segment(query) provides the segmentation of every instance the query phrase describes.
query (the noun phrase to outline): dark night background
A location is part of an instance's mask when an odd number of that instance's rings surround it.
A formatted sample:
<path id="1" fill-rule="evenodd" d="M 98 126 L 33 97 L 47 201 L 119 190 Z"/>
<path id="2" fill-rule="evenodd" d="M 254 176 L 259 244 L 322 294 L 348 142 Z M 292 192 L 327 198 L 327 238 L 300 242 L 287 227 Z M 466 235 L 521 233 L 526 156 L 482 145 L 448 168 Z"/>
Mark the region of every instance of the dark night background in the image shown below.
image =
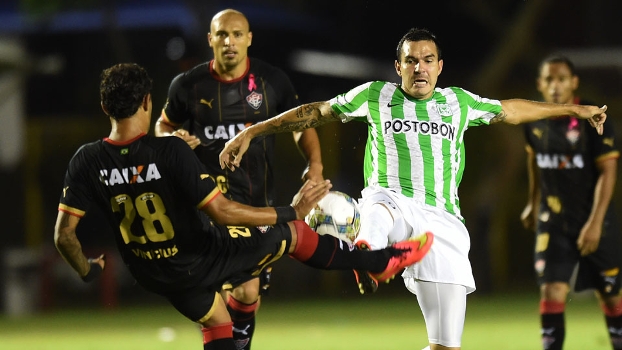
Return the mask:
<path id="1" fill-rule="evenodd" d="M 3 0 L 0 4 L 0 76 L 16 80 L 18 85 L 0 85 L 0 110 L 9 98 L 16 98 L 21 126 L 7 130 L 9 114 L 0 115 L 4 130 L 0 135 L 5 154 L 0 163 L 0 190 L 2 194 L 3 248 L 6 266 L 8 252 L 26 250 L 58 263 L 43 279 L 54 283 L 49 292 L 62 304 L 63 296 L 94 294 L 77 285 L 53 247 L 53 229 L 64 172 L 71 156 L 81 144 L 108 135 L 109 125 L 99 106 L 98 83 L 101 70 L 119 62 L 136 62 L 146 67 L 153 79 L 154 123 L 164 102 L 170 80 L 180 72 L 212 57 L 205 38 L 212 15 L 225 8 L 235 8 L 247 14 L 254 36 L 248 53 L 286 70 L 304 103 L 327 99 L 369 80 L 399 80 L 393 68 L 396 43 L 410 27 L 425 27 L 436 33 L 442 43 L 444 67 L 438 86 L 460 86 L 485 97 L 501 99 L 514 97 L 537 99 L 534 82 L 538 61 L 551 52 L 564 52 L 576 62 L 581 81 L 579 95 L 609 106 L 607 127 L 618 128 L 622 99 L 622 39 L 619 20 L 621 4 L 613 0 L 526 0 L 453 0 L 440 2 L 327 0 L 311 1 L 269 1 L 81 0 Z M 535 290 L 531 264 L 533 235 L 523 229 L 518 218 L 526 200 L 527 185 L 522 128 L 508 126 L 490 126 L 467 131 L 467 167 L 461 188 L 462 209 L 472 240 L 471 258 L 479 293 L 502 292 L 511 289 Z M 332 124 L 318 128 L 325 165 L 325 177 L 333 180 L 334 188 L 357 197 L 363 185 L 361 168 L 366 131 L 362 124 Z M 285 258 L 275 264 L 273 295 L 278 296 L 358 294 L 351 273 L 318 272 Z M 304 165 L 289 135 L 279 135 L 279 204 L 287 204 L 300 185 L 299 178 Z M 366 61 L 355 75 L 341 76 L 299 69 L 298 54 L 309 50 Z M 87 215 L 81 226 L 80 236 L 87 250 L 97 252 L 106 246 L 114 260 L 112 241 L 105 230 Z M 117 263 L 116 272 L 121 301 L 142 293 Z M 386 293 L 407 293 L 399 280 L 385 288 Z M 19 47 L 20 55 L 8 54 L 6 43 Z M 172 44 L 184 42 L 184 51 L 171 51 Z M 17 156 L 6 156 L 15 144 Z"/>

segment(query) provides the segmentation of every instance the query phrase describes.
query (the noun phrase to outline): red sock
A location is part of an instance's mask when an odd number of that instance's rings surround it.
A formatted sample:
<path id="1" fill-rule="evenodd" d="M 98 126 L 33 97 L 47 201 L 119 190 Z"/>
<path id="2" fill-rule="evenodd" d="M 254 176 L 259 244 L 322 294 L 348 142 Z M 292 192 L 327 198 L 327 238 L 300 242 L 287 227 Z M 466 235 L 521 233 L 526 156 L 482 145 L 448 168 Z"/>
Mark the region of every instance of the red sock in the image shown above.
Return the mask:
<path id="1" fill-rule="evenodd" d="M 319 235 L 310 228 L 305 222 L 297 219 L 294 223 L 297 233 L 297 243 L 294 252 L 290 255 L 296 259 L 302 262 L 309 260 L 313 255 L 318 245 Z"/>
<path id="2" fill-rule="evenodd" d="M 554 314 L 563 313 L 565 310 L 565 303 L 561 302 L 549 301 L 541 300 L 540 303 L 540 313 L 543 314 Z"/>
<path id="3" fill-rule="evenodd" d="M 221 324 L 215 326 L 209 327 L 202 327 L 203 338 L 204 346 L 204 350 L 236 350 L 233 340 L 232 321 L 227 323 Z"/>
<path id="4" fill-rule="evenodd" d="M 392 256 L 388 250 L 364 251 L 357 249 L 351 244 L 330 235 L 320 235 L 315 232 L 303 221 L 294 221 L 297 237 L 297 242 L 294 251 L 290 255 L 297 260 L 311 267 L 328 270 L 348 270 L 352 269 L 368 271 L 376 273 L 384 270 Z"/>
<path id="5" fill-rule="evenodd" d="M 547 350 L 562 350 L 565 338 L 565 319 L 564 312 L 566 303 L 560 302 L 540 300 L 540 307 L 541 329 L 541 337 L 543 348 Z"/>
<path id="6" fill-rule="evenodd" d="M 622 316 L 622 298 L 621 298 L 617 305 L 611 308 L 608 307 L 605 303 L 601 303 L 601 307 L 606 316 L 611 317 L 615 317 Z"/>
<path id="7" fill-rule="evenodd" d="M 600 303 L 605 315 L 606 323 L 610 338 L 611 344 L 614 350 L 622 349 L 622 298 L 615 307 L 609 308 L 604 303 Z"/>

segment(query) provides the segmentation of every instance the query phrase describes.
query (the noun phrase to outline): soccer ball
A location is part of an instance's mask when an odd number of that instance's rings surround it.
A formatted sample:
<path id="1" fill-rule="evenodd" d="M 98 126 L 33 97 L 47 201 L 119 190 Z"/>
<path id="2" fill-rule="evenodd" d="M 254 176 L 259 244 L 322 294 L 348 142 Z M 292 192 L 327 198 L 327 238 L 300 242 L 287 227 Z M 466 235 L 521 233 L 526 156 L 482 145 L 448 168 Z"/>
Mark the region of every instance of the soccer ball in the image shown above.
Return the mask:
<path id="1" fill-rule="evenodd" d="M 356 201 L 347 194 L 337 191 L 330 191 L 325 197 L 320 200 L 314 209 L 305 217 L 305 221 L 313 230 L 322 235 L 327 234 L 331 235 L 347 242 L 352 243 L 359 233 L 360 225 L 360 215 Z"/>

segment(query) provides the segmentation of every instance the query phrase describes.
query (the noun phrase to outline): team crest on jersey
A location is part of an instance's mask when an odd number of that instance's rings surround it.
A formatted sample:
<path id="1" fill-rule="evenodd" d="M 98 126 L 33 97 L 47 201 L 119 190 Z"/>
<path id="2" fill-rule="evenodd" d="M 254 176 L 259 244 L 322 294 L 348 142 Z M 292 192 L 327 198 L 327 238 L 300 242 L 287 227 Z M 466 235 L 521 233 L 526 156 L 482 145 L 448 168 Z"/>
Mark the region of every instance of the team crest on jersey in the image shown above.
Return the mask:
<path id="1" fill-rule="evenodd" d="M 452 116 L 453 114 L 451 108 L 449 104 L 437 104 L 437 108 L 438 112 L 441 116 Z"/>
<path id="2" fill-rule="evenodd" d="M 571 118 L 569 123 L 567 132 L 566 133 L 566 137 L 568 141 L 569 141 L 571 145 L 575 145 L 578 142 L 580 134 L 578 120 L 575 118 Z"/>
<path id="3" fill-rule="evenodd" d="M 535 270 L 538 275 L 539 276 L 543 276 L 545 267 L 546 265 L 546 261 L 543 259 L 539 259 L 535 262 L 534 266 Z"/>
<path id="4" fill-rule="evenodd" d="M 262 226 L 258 226 L 256 227 L 261 233 L 265 234 L 271 227 L 272 226 L 266 225 Z"/>
<path id="5" fill-rule="evenodd" d="M 246 98 L 247 102 L 250 106 L 256 110 L 262 105 L 263 97 L 263 95 L 254 91 L 253 90 Z"/>
<path id="6" fill-rule="evenodd" d="M 579 130 L 573 129 L 567 131 L 566 136 L 567 140 L 569 141 L 571 145 L 575 145 L 578 142 L 580 134 Z"/>

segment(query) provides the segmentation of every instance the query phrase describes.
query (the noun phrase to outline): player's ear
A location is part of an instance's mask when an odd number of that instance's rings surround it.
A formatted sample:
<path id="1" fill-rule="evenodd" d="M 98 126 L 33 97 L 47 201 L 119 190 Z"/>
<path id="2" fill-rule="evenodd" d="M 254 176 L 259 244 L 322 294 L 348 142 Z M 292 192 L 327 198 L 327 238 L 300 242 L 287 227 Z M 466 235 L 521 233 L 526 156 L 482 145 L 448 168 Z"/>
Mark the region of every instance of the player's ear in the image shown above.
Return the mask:
<path id="1" fill-rule="evenodd" d="M 100 104 L 102 109 L 106 115 L 110 115 L 109 114 L 106 108 L 103 103 L 102 101 Z"/>
<path id="2" fill-rule="evenodd" d="M 142 103 L 142 107 L 146 112 L 147 110 L 148 112 L 151 101 L 151 95 L 149 92 L 148 94 L 144 96 Z"/>
<path id="3" fill-rule="evenodd" d="M 399 61 L 397 60 L 395 60 L 395 64 L 396 74 L 397 72 L 398 76 L 402 76 L 401 70 L 401 66 Z"/>
<path id="4" fill-rule="evenodd" d="M 251 31 L 249 31 L 248 34 L 248 46 L 251 46 L 252 42 L 253 35 Z"/>
<path id="5" fill-rule="evenodd" d="M 578 88 L 579 84 L 579 77 L 577 75 L 573 75 L 571 79 L 572 89 L 575 90 Z"/>
<path id="6" fill-rule="evenodd" d="M 212 47 L 211 38 L 211 32 L 208 32 L 207 35 L 207 41 L 209 45 L 209 47 Z"/>
<path id="7" fill-rule="evenodd" d="M 535 81 L 536 85 L 536 89 L 541 93 L 543 93 L 545 89 L 546 88 L 542 78 L 538 77 Z"/>

